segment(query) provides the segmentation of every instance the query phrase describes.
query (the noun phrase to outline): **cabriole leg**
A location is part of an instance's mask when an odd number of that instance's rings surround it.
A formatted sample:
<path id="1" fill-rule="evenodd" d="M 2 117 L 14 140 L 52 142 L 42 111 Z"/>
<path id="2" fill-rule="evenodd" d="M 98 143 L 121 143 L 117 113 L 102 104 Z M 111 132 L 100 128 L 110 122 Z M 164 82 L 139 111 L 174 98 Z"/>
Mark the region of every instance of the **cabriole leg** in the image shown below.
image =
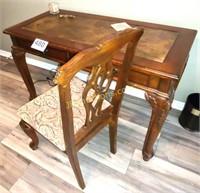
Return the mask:
<path id="1" fill-rule="evenodd" d="M 34 128 L 24 121 L 22 119 L 19 124 L 24 132 L 28 135 L 26 136 L 29 136 L 32 140 L 29 145 L 32 150 L 36 150 L 38 146 L 39 142 L 39 140 Z"/>

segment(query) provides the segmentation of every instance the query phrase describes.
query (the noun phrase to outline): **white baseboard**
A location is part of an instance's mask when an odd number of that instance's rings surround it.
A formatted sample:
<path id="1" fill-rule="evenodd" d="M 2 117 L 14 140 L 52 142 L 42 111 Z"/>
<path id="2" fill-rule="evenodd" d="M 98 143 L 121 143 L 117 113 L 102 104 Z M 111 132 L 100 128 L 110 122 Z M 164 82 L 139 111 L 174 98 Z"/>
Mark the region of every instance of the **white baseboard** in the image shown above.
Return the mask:
<path id="1" fill-rule="evenodd" d="M 47 70 L 51 70 L 56 68 L 56 66 L 48 63 L 46 62 L 41 61 L 34 59 L 26 57 L 26 60 L 28 64 L 42 68 Z M 125 92 L 126 94 L 134 96 L 138 98 L 145 99 L 144 96 L 144 91 L 134 88 L 130 86 L 127 86 Z M 176 109 L 181 111 L 183 108 L 185 104 L 185 103 L 175 100 L 174 100 L 172 104 L 172 108 Z M 0 55 L 5 57 L 12 58 L 11 53 L 3 50 L 0 50 Z M 78 72 L 78 77 L 84 80 L 86 79 L 87 72 L 81 72 L 79 74 Z M 115 85 L 114 81 L 111 86 L 111 88 L 114 87 L 114 83 Z"/>
<path id="2" fill-rule="evenodd" d="M 55 65 L 53 65 L 49 63 L 41 61 L 27 57 L 26 58 L 26 62 L 31 65 L 35 66 L 48 70 L 55 69 Z M 0 55 L 5 57 L 13 59 L 12 58 L 12 57 L 11 53 L 0 49 Z"/>

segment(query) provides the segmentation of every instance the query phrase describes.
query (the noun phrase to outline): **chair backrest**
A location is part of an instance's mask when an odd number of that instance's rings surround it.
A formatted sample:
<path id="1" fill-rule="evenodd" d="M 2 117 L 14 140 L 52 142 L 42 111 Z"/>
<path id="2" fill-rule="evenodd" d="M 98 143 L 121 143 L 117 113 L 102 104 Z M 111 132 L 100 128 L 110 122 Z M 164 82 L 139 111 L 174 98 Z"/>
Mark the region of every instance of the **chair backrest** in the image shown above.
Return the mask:
<path id="1" fill-rule="evenodd" d="M 132 62 L 134 55 L 136 46 L 138 41 L 143 33 L 143 29 L 138 27 L 138 28 L 127 29 L 123 31 L 112 34 L 106 37 L 96 45 L 96 46 L 83 51 L 74 56 L 71 60 L 62 66 L 58 70 L 58 74 L 56 80 L 59 90 L 61 107 L 61 111 L 64 133 L 66 137 L 74 135 L 73 115 L 73 111 L 72 106 L 68 105 L 72 100 L 70 92 L 70 83 L 73 77 L 81 70 L 90 69 L 90 72 L 84 89 L 82 95 L 82 100 L 84 104 L 86 115 L 85 123 L 83 128 L 89 127 L 93 127 L 93 122 L 96 121 L 103 122 L 102 125 L 107 123 L 107 118 L 108 120 L 110 115 L 118 116 L 120 106 L 123 96 L 123 92 L 126 85 L 128 76 L 129 68 Z M 117 69 L 114 67 L 113 62 L 114 61 L 113 57 L 120 53 L 123 47 L 124 51 L 124 46 L 126 46 L 125 53 L 121 55 L 123 55 L 123 64 Z M 108 95 L 111 100 L 111 104 L 107 111 L 103 110 L 102 105 L 104 100 Z M 114 77 L 116 77 L 116 84 L 114 92 L 108 92 L 109 87 Z M 76 144 L 76 138 L 71 142 Z"/>

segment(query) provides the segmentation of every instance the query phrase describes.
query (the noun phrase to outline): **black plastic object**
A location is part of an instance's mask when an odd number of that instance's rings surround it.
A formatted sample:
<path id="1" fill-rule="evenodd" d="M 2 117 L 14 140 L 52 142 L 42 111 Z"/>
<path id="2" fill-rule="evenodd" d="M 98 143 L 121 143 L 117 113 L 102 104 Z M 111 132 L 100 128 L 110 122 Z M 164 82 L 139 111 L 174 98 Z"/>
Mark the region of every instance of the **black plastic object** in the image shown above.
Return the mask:
<path id="1" fill-rule="evenodd" d="M 189 130 L 190 131 L 195 131 L 199 132 L 200 128 L 199 130 L 200 113 L 200 108 L 199 103 L 200 97 L 200 93 L 191 93 L 187 98 L 184 108 L 181 113 L 179 117 L 179 122 L 181 126 L 185 129 Z"/>

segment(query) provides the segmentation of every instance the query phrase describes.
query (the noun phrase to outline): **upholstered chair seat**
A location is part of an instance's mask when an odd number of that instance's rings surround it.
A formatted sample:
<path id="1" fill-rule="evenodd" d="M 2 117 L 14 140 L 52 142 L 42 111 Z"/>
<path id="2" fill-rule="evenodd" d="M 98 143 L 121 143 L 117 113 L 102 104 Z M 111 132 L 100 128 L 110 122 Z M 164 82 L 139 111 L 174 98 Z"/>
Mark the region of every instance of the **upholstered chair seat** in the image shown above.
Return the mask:
<path id="1" fill-rule="evenodd" d="M 65 147 L 63 131 L 61 115 L 60 106 L 59 94 L 57 85 L 28 103 L 19 108 L 17 113 L 20 118 L 30 125 L 35 128 L 35 130 L 55 145 L 62 151 L 65 151 Z M 85 87 L 85 82 L 75 77 L 74 77 L 70 83 L 71 92 L 72 100 L 67 102 L 68 107 L 72 107 L 73 111 L 74 134 L 76 134 L 81 127 L 85 124 L 86 113 L 84 105 L 84 101 L 82 99 L 82 93 Z M 103 100 L 102 110 L 110 105 L 109 101 Z M 94 92 L 95 91 L 91 90 L 88 95 L 88 101 L 94 97 Z"/>

